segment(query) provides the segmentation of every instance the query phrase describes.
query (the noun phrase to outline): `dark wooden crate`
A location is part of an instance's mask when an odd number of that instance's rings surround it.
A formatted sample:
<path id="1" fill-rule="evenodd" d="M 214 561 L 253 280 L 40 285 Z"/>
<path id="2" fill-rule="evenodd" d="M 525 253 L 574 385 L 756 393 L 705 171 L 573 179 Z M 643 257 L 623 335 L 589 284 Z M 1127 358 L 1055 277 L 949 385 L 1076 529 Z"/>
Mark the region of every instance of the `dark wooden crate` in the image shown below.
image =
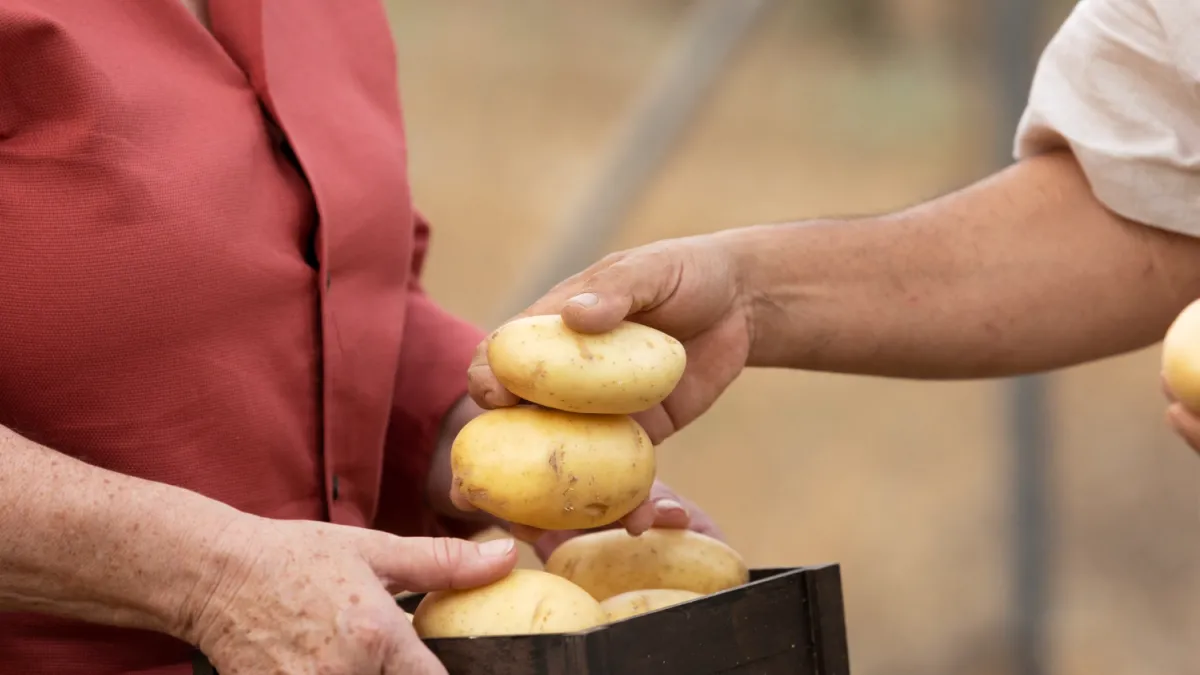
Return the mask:
<path id="1" fill-rule="evenodd" d="M 840 573 L 837 564 L 812 567 L 752 570 L 749 584 L 622 621 L 573 634 L 431 639 L 424 641 L 454 675 L 850 675 Z M 201 655 L 194 670 L 195 675 L 217 675 Z M 423 596 L 415 595 L 401 598 L 398 603 L 411 613 Z"/>

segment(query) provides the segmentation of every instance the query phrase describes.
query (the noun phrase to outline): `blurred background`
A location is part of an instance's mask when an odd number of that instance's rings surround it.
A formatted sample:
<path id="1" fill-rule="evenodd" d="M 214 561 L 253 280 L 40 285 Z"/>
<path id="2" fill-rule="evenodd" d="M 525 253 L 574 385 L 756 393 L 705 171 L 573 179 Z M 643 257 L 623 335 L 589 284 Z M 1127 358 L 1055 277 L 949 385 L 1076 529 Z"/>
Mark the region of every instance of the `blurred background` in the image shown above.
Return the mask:
<path id="1" fill-rule="evenodd" d="M 553 266 L 654 240 L 768 221 L 873 212 L 901 207 L 965 185 L 1007 162 L 1013 128 L 1033 61 L 1074 4 L 1066 0 L 729 0 L 709 5 L 709 42 L 727 46 L 678 61 L 671 81 L 662 68 L 686 48 L 699 3 L 679 0 L 582 2 L 558 0 L 388 0 L 397 43 L 416 203 L 435 225 L 427 286 L 443 304 L 489 329 L 529 298 Z M 661 478 L 704 507 L 753 566 L 794 566 L 837 561 L 842 567 L 852 665 L 855 675 L 1175 675 L 1200 672 L 1200 462 L 1164 427 L 1156 348 L 1024 382 L 922 383 L 794 372 L 748 372 L 707 416 L 661 446 Z M 709 87 L 693 109 L 662 115 L 642 140 L 679 133 L 643 176 L 625 171 L 618 153 L 655 86 L 685 100 L 707 67 Z M 615 230 L 563 252 L 611 179 L 633 176 L 628 208 L 613 211 Z"/>

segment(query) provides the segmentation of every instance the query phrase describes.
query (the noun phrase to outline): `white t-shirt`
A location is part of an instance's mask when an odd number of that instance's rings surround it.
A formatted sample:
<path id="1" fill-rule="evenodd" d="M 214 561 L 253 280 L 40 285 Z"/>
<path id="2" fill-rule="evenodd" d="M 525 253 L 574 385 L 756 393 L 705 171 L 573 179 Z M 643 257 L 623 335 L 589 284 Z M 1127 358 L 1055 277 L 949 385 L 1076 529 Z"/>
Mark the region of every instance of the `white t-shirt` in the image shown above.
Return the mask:
<path id="1" fill-rule="evenodd" d="M 1200 0 L 1080 0 L 1041 57 L 1014 145 L 1017 159 L 1069 145 L 1080 163 L 1098 199 L 1110 209 L 1130 219 L 1161 228 L 1200 237 Z"/>

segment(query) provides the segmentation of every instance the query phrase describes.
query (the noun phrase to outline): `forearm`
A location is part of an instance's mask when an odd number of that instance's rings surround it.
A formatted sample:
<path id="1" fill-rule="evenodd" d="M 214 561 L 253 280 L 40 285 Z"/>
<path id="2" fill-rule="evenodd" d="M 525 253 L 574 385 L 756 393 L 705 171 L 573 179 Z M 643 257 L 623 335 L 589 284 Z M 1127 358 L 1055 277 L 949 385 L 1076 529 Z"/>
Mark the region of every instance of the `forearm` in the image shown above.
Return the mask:
<path id="1" fill-rule="evenodd" d="M 722 234 L 735 257 L 754 320 L 750 365 L 919 378 L 965 378 L 1003 376 L 1062 367 L 1143 347 L 1158 341 L 1175 315 L 1200 293 L 1200 241 L 1123 220 L 1096 201 L 1073 157 L 1059 154 L 1024 161 L 995 176 L 946 197 L 885 217 L 755 227 Z"/>
<path id="2" fill-rule="evenodd" d="M 177 635 L 186 631 L 191 604 L 204 601 L 210 583 L 228 560 L 221 546 L 222 535 L 240 518 L 240 511 L 185 490 L 100 469 L 35 444 L 9 430 L 0 427 L 0 554 L 0 611 L 27 611 L 58 615 L 98 623 L 146 629 Z"/>

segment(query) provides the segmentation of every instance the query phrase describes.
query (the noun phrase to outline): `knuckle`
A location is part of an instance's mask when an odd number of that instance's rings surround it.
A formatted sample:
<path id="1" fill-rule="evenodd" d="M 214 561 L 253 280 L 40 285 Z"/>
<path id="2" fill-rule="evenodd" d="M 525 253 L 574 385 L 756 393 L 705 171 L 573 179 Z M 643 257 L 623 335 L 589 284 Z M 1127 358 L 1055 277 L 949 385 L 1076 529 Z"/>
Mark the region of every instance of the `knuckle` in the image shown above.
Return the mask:
<path id="1" fill-rule="evenodd" d="M 455 538 L 439 537 L 432 540 L 433 562 L 438 572 L 448 577 L 460 566 L 465 557 L 464 542 Z"/>
<path id="2" fill-rule="evenodd" d="M 388 618 L 382 610 L 362 608 L 349 612 L 343 618 L 343 624 L 347 641 L 353 650 L 368 657 L 373 661 L 384 657 L 392 650 L 396 632 L 394 628 L 395 621 Z"/>

